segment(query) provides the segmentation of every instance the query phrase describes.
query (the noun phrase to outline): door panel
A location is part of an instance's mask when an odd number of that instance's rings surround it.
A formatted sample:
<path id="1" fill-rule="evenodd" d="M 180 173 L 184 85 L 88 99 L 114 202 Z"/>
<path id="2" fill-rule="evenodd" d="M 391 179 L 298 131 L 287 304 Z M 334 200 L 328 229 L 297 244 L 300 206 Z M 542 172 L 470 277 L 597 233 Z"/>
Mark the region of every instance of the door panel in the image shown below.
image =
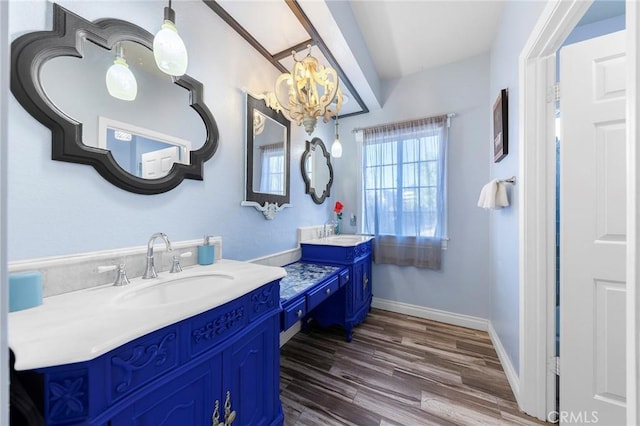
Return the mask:
<path id="1" fill-rule="evenodd" d="M 561 50 L 560 81 L 561 88 L 560 245 L 561 266 L 560 289 L 560 424 L 593 423 L 612 425 L 625 425 L 625 331 L 626 173 L 625 72 L 624 31 L 566 46 Z"/>

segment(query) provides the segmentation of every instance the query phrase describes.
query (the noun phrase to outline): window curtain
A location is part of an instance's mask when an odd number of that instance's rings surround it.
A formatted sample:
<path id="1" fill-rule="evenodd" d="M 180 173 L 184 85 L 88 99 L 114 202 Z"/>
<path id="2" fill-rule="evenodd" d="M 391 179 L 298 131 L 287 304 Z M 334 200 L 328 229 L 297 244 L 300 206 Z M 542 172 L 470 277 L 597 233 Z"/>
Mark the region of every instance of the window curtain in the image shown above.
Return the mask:
<path id="1" fill-rule="evenodd" d="M 374 262 L 441 270 L 442 240 L 445 230 L 446 177 L 446 159 L 448 136 L 448 116 L 442 116 L 380 126 L 363 130 L 363 211 L 365 232 L 375 235 Z"/>
<path id="2" fill-rule="evenodd" d="M 275 144 L 260 146 L 261 166 L 260 193 L 278 194 L 282 195 L 284 192 L 284 143 L 277 143 Z"/>

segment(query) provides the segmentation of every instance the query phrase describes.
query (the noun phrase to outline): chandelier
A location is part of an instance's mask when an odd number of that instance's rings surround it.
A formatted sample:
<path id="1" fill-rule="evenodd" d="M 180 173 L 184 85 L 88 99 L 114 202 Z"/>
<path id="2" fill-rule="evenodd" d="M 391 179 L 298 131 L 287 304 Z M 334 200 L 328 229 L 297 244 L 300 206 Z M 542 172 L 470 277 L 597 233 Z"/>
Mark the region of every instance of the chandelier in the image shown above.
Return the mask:
<path id="1" fill-rule="evenodd" d="M 326 124 L 331 116 L 337 116 L 343 102 L 343 95 L 338 86 L 338 78 L 337 73 L 332 67 L 326 67 L 319 63 L 317 59 L 311 56 L 311 45 L 307 45 L 309 52 L 300 62 L 295 57 L 296 52 L 292 51 L 294 62 L 293 71 L 281 74 L 275 82 L 275 92 L 267 94 L 267 105 L 273 109 L 284 114 L 290 121 L 294 121 L 298 125 L 303 125 L 309 136 L 315 128 L 318 118 L 322 117 Z"/>

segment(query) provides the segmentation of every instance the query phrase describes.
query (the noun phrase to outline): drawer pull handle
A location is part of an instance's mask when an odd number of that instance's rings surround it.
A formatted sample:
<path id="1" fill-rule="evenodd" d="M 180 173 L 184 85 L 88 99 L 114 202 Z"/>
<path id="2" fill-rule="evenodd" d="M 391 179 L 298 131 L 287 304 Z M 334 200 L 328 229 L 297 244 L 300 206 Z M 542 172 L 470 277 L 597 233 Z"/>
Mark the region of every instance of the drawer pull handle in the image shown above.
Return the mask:
<path id="1" fill-rule="evenodd" d="M 236 412 L 231 410 L 230 391 L 227 391 L 226 396 L 226 400 L 224 406 L 224 422 L 220 424 L 220 418 L 219 420 L 220 412 L 219 401 L 217 400 L 215 401 L 214 410 L 212 417 L 212 426 L 231 426 L 236 417 Z"/>
<path id="2" fill-rule="evenodd" d="M 363 288 L 367 288 L 366 287 L 369 281 L 368 277 L 365 274 L 363 281 Z"/>
<path id="3" fill-rule="evenodd" d="M 331 293 L 331 289 L 329 288 L 327 288 L 325 292 L 326 292 L 327 296 L 328 295 Z"/>
<path id="4" fill-rule="evenodd" d="M 298 310 L 296 313 L 298 318 L 301 318 L 303 313 L 303 311 L 302 310 Z"/>
<path id="5" fill-rule="evenodd" d="M 230 391 L 226 391 L 226 399 L 224 408 L 225 410 L 225 414 L 224 418 L 225 422 L 224 425 L 227 426 L 231 426 L 236 417 L 236 412 L 231 410 Z"/>

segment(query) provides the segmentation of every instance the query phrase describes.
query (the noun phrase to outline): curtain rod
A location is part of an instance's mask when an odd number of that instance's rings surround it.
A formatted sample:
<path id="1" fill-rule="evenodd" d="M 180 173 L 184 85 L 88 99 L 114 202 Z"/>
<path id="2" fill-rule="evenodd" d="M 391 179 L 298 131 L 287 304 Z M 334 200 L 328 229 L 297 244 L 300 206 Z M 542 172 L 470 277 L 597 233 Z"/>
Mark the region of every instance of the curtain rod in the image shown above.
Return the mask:
<path id="1" fill-rule="evenodd" d="M 379 127 L 409 123 L 414 121 L 421 120 L 419 119 L 414 119 L 412 120 L 408 120 L 396 122 L 392 122 L 388 123 L 365 127 L 357 128 L 352 129 L 352 133 L 356 133 L 362 131 Z M 456 117 L 456 113 L 441 114 L 446 115 L 447 119 L 447 125 L 450 126 L 450 119 Z M 427 117 L 430 118 L 438 117 L 441 115 L 437 115 L 432 117 Z"/>

